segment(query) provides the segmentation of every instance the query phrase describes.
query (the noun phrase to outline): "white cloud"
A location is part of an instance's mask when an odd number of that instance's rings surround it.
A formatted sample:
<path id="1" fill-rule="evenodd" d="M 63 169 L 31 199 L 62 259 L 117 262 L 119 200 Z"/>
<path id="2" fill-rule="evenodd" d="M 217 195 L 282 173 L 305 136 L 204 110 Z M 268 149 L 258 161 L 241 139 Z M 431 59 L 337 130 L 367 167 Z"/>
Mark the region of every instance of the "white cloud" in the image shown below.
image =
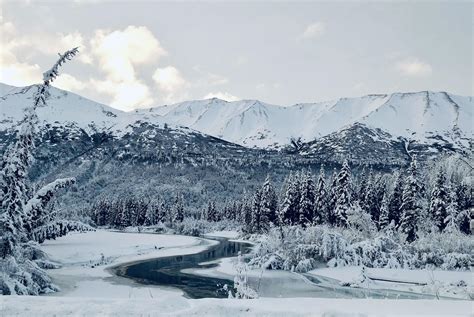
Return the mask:
<path id="1" fill-rule="evenodd" d="M 138 107 L 148 106 L 154 101 L 151 96 L 149 87 L 142 81 L 137 78 L 135 66 L 142 64 L 152 64 L 158 61 L 159 58 L 167 54 L 153 34 L 146 27 L 140 26 L 128 26 L 126 29 L 113 31 L 100 30 L 96 31 L 94 36 L 90 42 L 91 52 L 94 58 L 98 59 L 98 65 L 105 75 L 105 80 L 100 80 L 94 79 L 90 81 L 95 85 L 98 92 L 106 94 L 112 97 L 111 105 L 122 110 L 131 110 Z"/>
<path id="2" fill-rule="evenodd" d="M 137 80 L 117 82 L 106 80 L 91 79 L 90 83 L 98 92 L 106 94 L 112 97 L 111 106 L 124 111 L 130 111 L 137 108 L 142 108 L 150 106 L 153 102 L 148 86 Z"/>
<path id="3" fill-rule="evenodd" d="M 322 22 L 316 22 L 311 24 L 310 24 L 306 27 L 304 31 L 300 36 L 301 39 L 309 39 L 317 37 L 322 35 L 325 33 L 326 27 L 324 23 Z"/>
<path id="4" fill-rule="evenodd" d="M 135 77 L 134 65 L 140 64 L 144 64 L 156 61 L 167 53 L 161 46 L 159 42 L 149 30 L 145 27 L 128 26 L 125 30 L 110 32 L 102 30 L 97 30 L 94 37 L 91 41 L 91 50 L 94 55 L 98 57 L 101 69 L 107 73 L 109 79 L 116 80 L 126 80 Z"/>
<path id="5" fill-rule="evenodd" d="M 62 73 L 54 80 L 53 85 L 54 86 L 61 89 L 72 91 L 80 91 L 84 90 L 87 86 L 87 84 L 79 80 L 73 76 L 69 74 L 65 73 Z"/>
<path id="6" fill-rule="evenodd" d="M 409 76 L 419 76 L 430 75 L 432 72 L 432 66 L 429 64 L 425 62 L 421 61 L 417 59 L 407 59 L 402 61 L 401 61 L 396 64 L 396 69 L 401 73 L 404 75 Z"/>
<path id="7" fill-rule="evenodd" d="M 160 91 L 162 95 L 160 96 L 163 101 L 168 102 L 174 102 L 181 101 L 189 96 L 188 95 L 186 89 L 190 84 L 185 80 L 178 69 L 172 66 L 167 66 L 163 68 L 157 68 L 154 73 L 152 77 L 157 87 Z"/>
<path id="8" fill-rule="evenodd" d="M 216 98 L 228 101 L 236 101 L 241 99 L 227 92 L 214 92 L 206 95 L 203 99 L 207 99 Z"/>
<path id="9" fill-rule="evenodd" d="M 163 90 L 167 92 L 174 92 L 182 88 L 186 83 L 178 69 L 172 66 L 168 66 L 163 68 L 157 68 L 154 73 L 152 77 L 159 89 Z"/>
<path id="10" fill-rule="evenodd" d="M 0 58 L 0 81 L 7 84 L 18 86 L 30 85 L 38 82 L 42 79 L 42 74 L 38 65 L 25 63 L 18 60 L 14 51 L 17 47 L 21 46 L 21 40 L 17 38 L 17 32 L 14 26 L 11 22 L 4 21 L 0 15 L 0 37 L 1 41 Z"/>

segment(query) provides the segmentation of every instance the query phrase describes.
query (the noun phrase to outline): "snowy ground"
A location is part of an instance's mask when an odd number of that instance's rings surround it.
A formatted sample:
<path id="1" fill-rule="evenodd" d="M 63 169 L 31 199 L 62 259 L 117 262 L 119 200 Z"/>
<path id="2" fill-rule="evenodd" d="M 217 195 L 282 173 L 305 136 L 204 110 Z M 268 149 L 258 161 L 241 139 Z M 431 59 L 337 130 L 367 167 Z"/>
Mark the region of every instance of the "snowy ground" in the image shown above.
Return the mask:
<path id="1" fill-rule="evenodd" d="M 432 270 L 385 269 L 381 269 L 365 268 L 365 276 L 369 278 L 360 284 L 362 267 L 351 266 L 353 267 L 331 268 L 322 268 L 313 270 L 308 273 L 318 276 L 322 276 L 334 279 L 345 284 L 352 284 L 356 287 L 375 289 L 393 289 L 403 291 L 436 295 L 447 297 L 466 299 L 470 299 L 474 298 L 474 273 L 471 271 L 454 271 Z"/>
<path id="2" fill-rule="evenodd" d="M 181 296 L 182 292 L 174 289 L 165 289 L 152 286 L 144 287 L 128 279 L 118 277 L 109 272 L 109 268 L 118 264 L 165 256 L 194 253 L 199 252 L 218 242 L 186 236 L 172 235 L 161 235 L 145 233 L 126 233 L 103 231 L 99 230 L 94 232 L 72 234 L 43 244 L 42 249 L 50 255 L 52 259 L 62 264 L 62 268 L 48 271 L 56 284 L 60 286 L 62 292 L 51 294 L 53 296 L 85 297 L 134 298 L 151 298 L 161 296 L 176 295 Z"/>
<path id="3" fill-rule="evenodd" d="M 257 300 L 211 299 L 192 300 L 184 298 L 179 290 L 162 288 L 148 285 L 140 285 L 130 280 L 113 276 L 107 268 L 122 263 L 156 257 L 199 252 L 214 242 L 209 240 L 180 236 L 98 231 L 81 234 L 73 234 L 45 244 L 43 248 L 55 260 L 63 264 L 63 268 L 48 271 L 62 288 L 62 292 L 39 297 L 15 296 L 0 296 L 0 316 L 170 316 L 356 316 L 385 316 L 406 315 L 445 316 L 473 316 L 474 307 L 472 301 L 420 300 L 372 300 L 309 298 L 261 298 Z M 209 274 L 233 275 L 232 259 L 225 259 L 219 267 L 208 270 Z M 332 278 L 342 277 L 329 270 L 318 272 Z M 215 236 L 235 237 L 235 233 L 214 233 Z M 351 278 L 351 274 L 345 271 L 346 277 Z M 448 277 L 456 281 L 457 277 Z M 297 275 L 290 273 L 284 273 L 293 276 Z M 404 278 L 412 278 L 406 274 Z"/>

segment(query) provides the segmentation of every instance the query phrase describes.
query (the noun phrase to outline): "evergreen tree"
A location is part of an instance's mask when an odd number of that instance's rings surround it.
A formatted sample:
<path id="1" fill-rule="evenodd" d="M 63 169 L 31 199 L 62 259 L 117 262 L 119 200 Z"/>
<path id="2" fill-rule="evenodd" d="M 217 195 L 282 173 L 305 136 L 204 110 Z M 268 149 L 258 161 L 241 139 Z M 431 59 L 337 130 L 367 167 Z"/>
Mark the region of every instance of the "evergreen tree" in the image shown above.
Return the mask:
<path id="1" fill-rule="evenodd" d="M 46 220 L 50 221 L 54 218 L 52 214 L 46 210 L 48 203 L 58 189 L 68 186 L 73 183 L 74 179 L 64 180 L 57 180 L 45 186 L 34 194 L 29 185 L 28 174 L 33 158 L 34 140 L 36 132 L 37 117 L 36 109 L 47 105 L 46 101 L 49 97 L 49 87 L 58 74 L 59 67 L 76 55 L 79 50 L 75 48 L 64 53 L 53 66 L 52 68 L 43 74 L 43 84 L 37 86 L 37 90 L 33 97 L 33 104 L 25 109 L 24 116 L 17 134 L 15 143 L 5 151 L 2 161 L 0 175 L 1 183 L 0 196 L 2 200 L 0 207 L 0 232 L 1 236 L 0 245 L 1 254 L 3 258 L 13 255 L 18 244 L 32 239 L 35 230 L 39 230 L 38 226 L 43 226 Z M 44 198 L 38 194 L 45 194 Z"/>
<path id="2" fill-rule="evenodd" d="M 399 227 L 401 216 L 401 210 L 403 191 L 403 184 L 402 173 L 398 172 L 396 177 L 392 194 L 390 197 L 388 209 L 389 209 L 389 220 L 390 224 L 393 220 L 395 227 Z"/>
<path id="3" fill-rule="evenodd" d="M 379 223 L 380 212 L 382 200 L 384 196 L 385 190 L 385 186 L 380 176 L 376 177 L 371 172 L 370 179 L 368 185 L 364 209 L 366 211 L 371 215 L 372 219 L 375 223 Z"/>
<path id="4" fill-rule="evenodd" d="M 445 226 L 445 220 L 447 216 L 447 207 L 449 200 L 448 191 L 446 185 L 446 178 L 444 170 L 440 168 L 437 173 L 435 181 L 431 194 L 430 204 L 429 209 L 429 213 L 432 218 L 440 231 L 444 230 Z"/>
<path id="5" fill-rule="evenodd" d="M 315 209 L 313 215 L 313 223 L 318 223 L 320 224 L 324 222 L 329 223 L 328 205 L 327 204 L 328 196 L 326 188 L 326 184 L 324 167 L 325 166 L 321 165 L 316 187 L 315 200 Z"/>
<path id="6" fill-rule="evenodd" d="M 336 225 L 336 216 L 335 212 L 336 204 L 338 197 L 337 192 L 337 188 L 338 174 L 335 168 L 334 167 L 333 173 L 331 177 L 331 185 L 328 191 L 330 193 L 329 197 L 328 202 L 327 216 L 328 224 L 332 225 Z"/>
<path id="7" fill-rule="evenodd" d="M 366 206 L 365 201 L 367 196 L 368 184 L 368 179 L 369 181 L 371 174 L 372 176 L 372 170 L 370 170 L 369 175 L 368 177 L 366 171 L 365 166 L 364 167 L 359 177 L 360 181 L 359 182 L 359 189 L 357 192 L 357 197 L 356 197 L 359 202 L 359 205 L 363 208 Z"/>
<path id="8" fill-rule="evenodd" d="M 183 221 L 184 219 L 184 211 L 183 200 L 183 196 L 179 194 L 176 194 L 176 195 L 173 208 L 172 213 L 173 218 L 172 219 L 173 223 L 179 223 Z"/>
<path id="9" fill-rule="evenodd" d="M 381 230 L 382 230 L 388 227 L 391 222 L 389 212 L 389 201 L 388 194 L 385 194 L 382 201 L 380 211 L 380 215 L 378 225 Z"/>
<path id="10" fill-rule="evenodd" d="M 266 230 L 270 224 L 277 225 L 277 221 L 278 205 L 276 193 L 274 189 L 269 176 L 268 175 L 262 187 L 261 192 L 261 205 L 260 207 L 262 215 L 262 223 Z"/>
<path id="11" fill-rule="evenodd" d="M 459 232 L 458 217 L 459 214 L 457 201 L 456 192 L 453 188 L 450 192 L 450 198 L 448 203 L 446 207 L 446 216 L 444 220 L 443 221 L 445 227 L 444 230 L 449 233 L 452 233 Z"/>
<path id="12" fill-rule="evenodd" d="M 341 226 L 347 226 L 347 212 L 351 205 L 351 174 L 348 162 L 346 159 L 343 163 L 341 170 L 337 176 L 336 187 L 335 191 L 336 199 L 336 203 L 334 211 L 336 220 L 336 225 Z"/>
<path id="13" fill-rule="evenodd" d="M 262 224 L 262 212 L 261 207 L 262 201 L 262 197 L 260 189 L 257 189 L 254 194 L 253 196 L 252 203 L 252 227 L 251 232 L 254 233 L 260 233 L 263 231 Z"/>
<path id="14" fill-rule="evenodd" d="M 280 220 L 281 224 L 292 225 L 297 223 L 299 216 L 298 211 L 300 197 L 299 196 L 299 186 L 298 177 L 290 174 L 286 181 L 284 195 L 280 209 Z"/>
<path id="15" fill-rule="evenodd" d="M 253 232 L 253 226 L 252 219 L 253 221 L 252 212 L 252 208 L 249 204 L 247 199 L 245 199 L 242 204 L 242 211 L 243 225 L 243 231 L 248 234 Z"/>
<path id="16" fill-rule="evenodd" d="M 299 211 L 299 215 L 298 224 L 305 226 L 312 223 L 312 220 L 314 216 L 315 202 L 315 188 L 312 174 L 308 171 L 303 174 L 301 179 L 299 192 L 300 192 Z"/>
<path id="17" fill-rule="evenodd" d="M 414 156 L 408 170 L 408 175 L 403 190 L 401 210 L 402 216 L 400 224 L 400 228 L 403 233 L 407 234 L 407 241 L 411 242 L 416 240 L 418 216 L 422 212 L 421 199 L 421 193 L 422 189 L 418 178 L 418 174 L 416 156 Z"/>

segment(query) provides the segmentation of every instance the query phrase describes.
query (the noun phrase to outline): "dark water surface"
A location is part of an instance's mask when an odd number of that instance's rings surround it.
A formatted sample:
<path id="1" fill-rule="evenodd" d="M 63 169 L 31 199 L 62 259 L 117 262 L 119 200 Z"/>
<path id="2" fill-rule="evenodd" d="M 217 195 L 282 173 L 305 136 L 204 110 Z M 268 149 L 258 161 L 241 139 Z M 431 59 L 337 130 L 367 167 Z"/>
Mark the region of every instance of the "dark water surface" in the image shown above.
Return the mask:
<path id="1" fill-rule="evenodd" d="M 238 252 L 247 253 L 250 249 L 251 245 L 247 243 L 230 241 L 224 238 L 216 238 L 220 243 L 196 254 L 163 257 L 126 264 L 114 268 L 115 274 L 120 276 L 133 279 L 144 284 L 151 284 L 177 288 L 183 291 L 188 298 L 227 298 L 227 292 L 222 288 L 226 284 L 232 286 L 234 282 L 229 279 L 195 275 L 181 271 L 185 269 L 199 269 L 217 267 L 217 263 L 199 264 L 205 262 L 214 261 L 222 258 L 237 256 Z M 257 289 L 261 297 L 307 297 L 330 298 L 366 298 L 417 299 L 434 299 L 432 295 L 385 289 L 362 289 L 340 286 L 338 281 L 323 277 L 307 274 L 297 274 L 281 271 L 268 271 L 258 278 L 249 278 L 250 285 Z"/>
<path id="2" fill-rule="evenodd" d="M 195 254 L 163 257 L 124 265 L 116 268 L 115 273 L 120 276 L 134 279 L 141 283 L 148 284 L 153 284 L 178 288 L 184 291 L 185 295 L 190 298 L 224 298 L 228 295 L 222 288 L 225 284 L 232 285 L 232 281 L 225 279 L 201 276 L 180 272 L 184 269 L 197 268 L 209 268 L 217 266 L 217 264 L 211 264 L 199 265 L 199 263 L 211 261 L 227 257 L 232 257 L 237 256 L 239 251 L 246 254 L 250 249 L 251 245 L 247 243 L 230 241 L 223 238 L 219 238 L 219 244 L 212 246 L 208 249 Z"/>

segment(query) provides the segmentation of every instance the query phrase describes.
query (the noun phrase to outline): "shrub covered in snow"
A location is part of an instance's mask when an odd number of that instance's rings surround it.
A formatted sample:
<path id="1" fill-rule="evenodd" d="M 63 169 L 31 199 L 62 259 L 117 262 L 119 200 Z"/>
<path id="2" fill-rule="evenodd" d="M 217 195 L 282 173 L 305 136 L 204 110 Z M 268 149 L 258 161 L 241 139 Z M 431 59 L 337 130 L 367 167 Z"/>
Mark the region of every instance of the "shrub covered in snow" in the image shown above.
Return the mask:
<path id="1" fill-rule="evenodd" d="M 367 237 L 367 230 L 357 231 L 347 228 L 337 228 L 325 226 L 315 226 L 304 228 L 293 226 L 292 227 L 272 228 L 267 236 L 262 236 L 257 240 L 257 244 L 253 251 L 250 264 L 269 269 L 279 269 L 303 272 L 313 269 L 318 263 L 326 263 L 330 266 L 339 266 L 360 265 L 377 268 L 425 268 L 436 267 L 444 269 L 469 269 L 474 242 L 470 237 L 459 232 L 451 234 L 443 233 L 431 233 L 410 244 L 405 243 L 405 235 L 391 229 L 391 227 L 377 233 L 372 237 Z"/>

